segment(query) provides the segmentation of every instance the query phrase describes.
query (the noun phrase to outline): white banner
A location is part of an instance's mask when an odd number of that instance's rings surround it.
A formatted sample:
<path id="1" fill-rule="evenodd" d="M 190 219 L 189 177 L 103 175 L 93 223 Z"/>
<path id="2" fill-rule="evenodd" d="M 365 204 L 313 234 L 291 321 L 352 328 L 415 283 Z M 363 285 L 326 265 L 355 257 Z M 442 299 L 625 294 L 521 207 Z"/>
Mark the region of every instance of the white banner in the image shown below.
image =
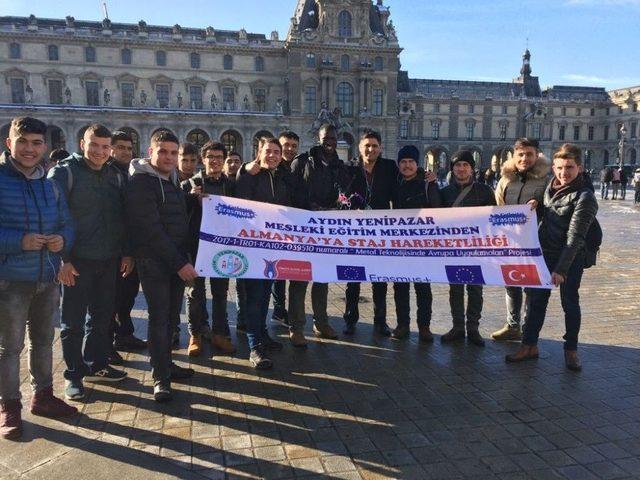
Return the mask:
<path id="1" fill-rule="evenodd" d="M 492 207 L 395 210 L 333 211 L 310 211 L 239 199 L 212 195 L 203 198 L 203 213 L 196 269 L 204 277 L 302 280 L 324 282 L 420 282 L 453 283 L 551 288 L 551 277 L 543 259 L 537 233 L 536 214 L 527 205 Z"/>

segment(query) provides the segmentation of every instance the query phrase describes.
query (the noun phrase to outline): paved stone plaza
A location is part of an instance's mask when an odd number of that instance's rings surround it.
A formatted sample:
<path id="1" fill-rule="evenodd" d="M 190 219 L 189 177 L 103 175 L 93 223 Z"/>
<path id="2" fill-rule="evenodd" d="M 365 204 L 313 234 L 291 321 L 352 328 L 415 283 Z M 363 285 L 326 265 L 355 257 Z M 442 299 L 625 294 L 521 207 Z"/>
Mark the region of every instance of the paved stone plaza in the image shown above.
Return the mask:
<path id="1" fill-rule="evenodd" d="M 295 351 L 288 345 L 274 357 L 276 369 L 259 374 L 248 365 L 245 338 L 238 337 L 239 352 L 234 358 L 208 355 L 191 363 L 198 374 L 188 383 L 174 384 L 177 396 L 170 405 L 154 403 L 147 355 L 126 354 L 127 380 L 118 385 L 92 385 L 81 408 L 82 414 L 67 423 L 34 417 L 25 409 L 25 435 L 21 442 L 0 441 L 0 479 L 119 479 L 288 478 L 549 479 L 640 478 L 640 316 L 638 249 L 640 242 L 640 209 L 634 209 L 629 201 L 602 202 L 599 217 L 606 235 L 599 265 L 585 272 L 582 291 L 583 321 L 580 350 L 584 368 L 578 375 L 564 369 L 561 338 L 563 330 L 558 295 L 554 294 L 541 343 L 541 359 L 526 365 L 506 365 L 503 356 L 517 346 L 488 343 L 485 349 L 464 345 L 419 345 L 416 331 L 409 342 L 376 338 L 371 334 L 372 303 L 362 304 L 362 321 L 354 338 L 311 342 L 307 351 Z M 481 331 L 487 336 L 504 321 L 503 288 L 487 287 Z M 434 332 L 440 335 L 450 328 L 447 286 L 434 286 Z M 343 285 L 333 285 L 330 292 L 330 312 L 334 326 L 342 328 Z M 63 392 L 60 340 L 55 341 L 56 392 Z M 144 336 L 146 311 L 140 295 L 136 311 L 138 331 Z M 182 349 L 174 357 L 182 365 L 190 364 L 184 349 L 188 337 L 183 323 Z M 30 395 L 25 360 L 23 371 L 25 401 Z M 286 330 L 274 327 L 273 332 L 285 340 Z"/>

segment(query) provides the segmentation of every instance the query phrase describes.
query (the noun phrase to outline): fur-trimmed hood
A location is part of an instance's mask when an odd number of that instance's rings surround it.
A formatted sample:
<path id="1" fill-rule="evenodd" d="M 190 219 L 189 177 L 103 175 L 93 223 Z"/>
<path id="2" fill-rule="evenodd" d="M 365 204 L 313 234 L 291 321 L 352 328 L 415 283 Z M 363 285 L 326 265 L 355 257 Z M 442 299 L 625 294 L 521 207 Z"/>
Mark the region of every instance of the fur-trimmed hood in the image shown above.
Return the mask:
<path id="1" fill-rule="evenodd" d="M 549 174 L 550 168 L 550 163 L 544 154 L 540 153 L 534 165 L 526 174 L 531 178 L 544 178 Z M 513 157 L 503 164 L 501 170 L 501 176 L 511 180 L 515 179 L 517 170 L 515 160 Z"/>

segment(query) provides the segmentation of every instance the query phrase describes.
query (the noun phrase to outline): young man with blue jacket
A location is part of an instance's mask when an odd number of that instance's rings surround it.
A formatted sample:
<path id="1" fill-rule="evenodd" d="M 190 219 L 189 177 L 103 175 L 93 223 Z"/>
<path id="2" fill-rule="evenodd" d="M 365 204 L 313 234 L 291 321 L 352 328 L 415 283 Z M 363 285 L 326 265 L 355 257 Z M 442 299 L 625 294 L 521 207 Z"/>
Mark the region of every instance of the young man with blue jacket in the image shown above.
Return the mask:
<path id="1" fill-rule="evenodd" d="M 6 145 L 9 150 L 0 157 L 0 257 L 2 265 L 0 272 L 0 436 L 9 439 L 19 438 L 22 432 L 20 392 L 20 353 L 24 346 L 26 327 L 29 327 L 29 367 L 34 394 L 31 401 L 32 414 L 56 418 L 69 417 L 78 410 L 52 395 L 52 345 L 54 337 L 54 317 L 59 305 L 59 290 L 56 280 L 61 262 L 60 253 L 71 248 L 73 240 L 73 229 L 64 196 L 60 195 L 53 183 L 46 178 L 42 160 L 47 148 L 45 141 L 46 125 L 37 119 L 20 116 L 12 121 Z"/>

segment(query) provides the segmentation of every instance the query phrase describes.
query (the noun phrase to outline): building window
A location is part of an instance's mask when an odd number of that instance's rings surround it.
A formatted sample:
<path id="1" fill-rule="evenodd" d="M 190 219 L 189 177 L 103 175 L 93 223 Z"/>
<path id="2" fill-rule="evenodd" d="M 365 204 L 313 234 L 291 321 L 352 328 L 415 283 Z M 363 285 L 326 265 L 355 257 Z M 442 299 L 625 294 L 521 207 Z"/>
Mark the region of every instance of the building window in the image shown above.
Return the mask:
<path id="1" fill-rule="evenodd" d="M 57 45 L 49 45 L 48 48 L 48 60 L 51 61 L 59 61 L 59 49 Z"/>
<path id="2" fill-rule="evenodd" d="M 376 116 L 383 116 L 383 104 L 384 94 L 383 89 L 379 88 L 374 88 L 372 94 L 372 114 Z"/>
<path id="3" fill-rule="evenodd" d="M 56 79 L 48 79 L 49 99 L 49 104 L 63 104 L 63 84 L 62 80 Z"/>
<path id="4" fill-rule="evenodd" d="M 317 91 L 315 86 L 305 86 L 304 91 L 304 114 L 315 114 L 317 107 Z"/>
<path id="5" fill-rule="evenodd" d="M 351 15 L 348 11 L 344 10 L 339 13 L 338 18 L 338 33 L 340 37 L 351 37 L 352 33 L 352 19 Z"/>
<path id="6" fill-rule="evenodd" d="M 353 88 L 349 83 L 345 82 L 341 82 L 337 87 L 336 102 L 341 111 L 342 115 L 347 116 L 353 116 Z"/>
<path id="7" fill-rule="evenodd" d="M 130 49 L 126 48 L 121 50 L 121 63 L 126 65 L 130 65 L 132 62 L 132 52 Z"/>
<path id="8" fill-rule="evenodd" d="M 315 68 L 316 66 L 316 59 L 314 54 L 312 53 L 308 53 L 305 58 L 305 62 L 307 67 L 310 68 Z"/>
<path id="9" fill-rule="evenodd" d="M 157 107 L 162 108 L 169 108 L 169 84 L 156 84 L 155 86 Z"/>
<path id="10" fill-rule="evenodd" d="M 637 134 L 637 122 L 633 121 L 635 122 L 631 122 L 630 129 L 630 137 L 632 138 L 636 138 Z"/>
<path id="11" fill-rule="evenodd" d="M 474 137 L 475 124 L 470 122 L 466 125 L 467 133 L 467 140 L 472 140 Z"/>
<path id="12" fill-rule="evenodd" d="M 189 89 L 190 105 L 191 109 L 198 110 L 203 110 L 203 87 L 200 85 L 191 85 L 188 87 Z"/>
<path id="13" fill-rule="evenodd" d="M 576 116 L 581 116 L 581 108 L 576 108 Z"/>
<path id="14" fill-rule="evenodd" d="M 558 138 L 560 141 L 564 141 L 566 136 L 566 128 L 564 125 L 560 125 L 559 128 L 559 134 Z"/>
<path id="15" fill-rule="evenodd" d="M 86 48 L 85 46 L 85 61 L 89 63 L 95 63 L 96 61 L 96 51 L 95 47 L 91 46 L 87 46 Z"/>
<path id="16" fill-rule="evenodd" d="M 201 61 L 200 54 L 196 52 L 192 52 L 190 55 L 190 64 L 191 68 L 195 69 L 199 69 L 201 64 Z"/>
<path id="17" fill-rule="evenodd" d="M 350 57 L 347 55 L 342 55 L 340 59 L 341 70 L 346 71 L 348 71 L 350 68 Z"/>
<path id="18" fill-rule="evenodd" d="M 254 91 L 254 98 L 256 106 L 256 110 L 259 112 L 266 112 L 266 90 L 263 88 L 256 88 Z"/>
<path id="19" fill-rule="evenodd" d="M 409 123 L 408 118 L 402 118 L 400 122 L 400 138 L 405 139 L 408 137 Z"/>
<path id="20" fill-rule="evenodd" d="M 539 123 L 533 123 L 532 126 L 532 137 L 539 140 L 541 137 L 541 124 Z"/>
<path id="21" fill-rule="evenodd" d="M 562 107 L 561 110 L 561 114 L 562 116 L 566 116 L 566 111 L 567 113 L 566 107 Z"/>
<path id="22" fill-rule="evenodd" d="M 504 115 L 508 114 L 508 108 L 505 104 L 505 106 L 502 106 L 502 114 L 504 114 Z"/>
<path id="23" fill-rule="evenodd" d="M 574 126 L 573 129 L 573 140 L 576 141 L 580 140 L 580 126 Z"/>
<path id="24" fill-rule="evenodd" d="M 503 123 L 500 126 L 500 140 L 506 140 L 507 132 L 507 124 Z"/>
<path id="25" fill-rule="evenodd" d="M 608 126 L 604 126 L 603 140 L 608 140 L 609 138 L 609 133 L 610 127 L 607 125 Z"/>
<path id="26" fill-rule="evenodd" d="M 21 45 L 18 43 L 13 42 L 15 43 L 10 43 L 9 48 L 9 55 L 10 59 L 20 59 L 21 57 Z"/>
<path id="27" fill-rule="evenodd" d="M 21 104 L 25 103 L 25 82 L 23 78 L 11 78 L 10 81 L 12 103 L 17 104 Z"/>
<path id="28" fill-rule="evenodd" d="M 374 70 L 377 71 L 382 71 L 384 68 L 384 62 L 382 57 L 379 56 L 374 58 Z"/>
<path id="29" fill-rule="evenodd" d="M 232 56 L 227 54 L 228 55 L 224 55 L 223 60 L 223 66 L 224 70 L 232 70 L 233 68 L 233 58 Z"/>
<path id="30" fill-rule="evenodd" d="M 155 55 L 156 59 L 156 65 L 159 66 L 166 66 L 167 60 L 166 52 L 161 50 L 162 51 L 156 51 Z"/>
<path id="31" fill-rule="evenodd" d="M 265 62 L 263 57 L 257 56 L 259 57 L 255 57 L 255 71 L 261 72 L 265 71 Z"/>
<path id="32" fill-rule="evenodd" d="M 236 134 L 231 131 L 227 131 L 222 134 L 221 138 L 221 142 L 225 147 L 228 153 L 240 150 L 240 142 Z"/>
<path id="33" fill-rule="evenodd" d="M 86 104 L 92 106 L 96 106 L 100 105 L 100 101 L 99 82 L 97 81 L 90 81 L 85 81 L 86 99 Z"/>
<path id="34" fill-rule="evenodd" d="M 440 104 L 436 103 L 435 105 L 434 103 L 434 107 L 433 111 L 436 113 L 439 113 L 440 111 Z"/>
<path id="35" fill-rule="evenodd" d="M 472 104 L 470 105 L 468 105 L 467 109 L 469 114 L 473 114 L 474 112 L 474 105 Z"/>
<path id="36" fill-rule="evenodd" d="M 432 124 L 432 136 L 433 140 L 438 140 L 440 135 L 440 125 L 439 123 L 436 123 Z"/>
<path id="37" fill-rule="evenodd" d="M 135 88 L 134 84 L 130 82 L 125 82 L 120 84 L 122 100 L 122 107 L 133 107 Z"/>
<path id="38" fill-rule="evenodd" d="M 595 116 L 595 108 L 591 108 L 590 111 L 590 116 Z"/>
<path id="39" fill-rule="evenodd" d="M 606 107 L 605 112 L 608 117 L 610 114 L 610 107 Z"/>
<path id="40" fill-rule="evenodd" d="M 223 109 L 231 111 L 235 110 L 235 89 L 232 87 L 222 87 L 222 93 Z"/>
<path id="41" fill-rule="evenodd" d="M 594 140 L 594 128 L 593 126 L 589 126 L 588 129 L 588 140 Z"/>

